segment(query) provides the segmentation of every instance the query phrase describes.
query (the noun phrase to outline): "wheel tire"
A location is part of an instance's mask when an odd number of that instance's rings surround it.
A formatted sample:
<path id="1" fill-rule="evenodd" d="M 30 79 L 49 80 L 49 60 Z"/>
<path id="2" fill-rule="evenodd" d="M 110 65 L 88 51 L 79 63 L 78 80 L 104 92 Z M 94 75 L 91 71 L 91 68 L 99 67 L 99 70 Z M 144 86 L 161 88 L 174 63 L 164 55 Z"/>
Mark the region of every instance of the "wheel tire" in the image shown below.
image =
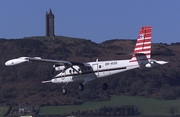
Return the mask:
<path id="1" fill-rule="evenodd" d="M 103 90 L 107 90 L 108 86 L 108 84 L 107 83 L 103 83 L 102 88 Z"/>
<path id="2" fill-rule="evenodd" d="M 65 94 L 67 93 L 67 89 L 66 88 L 62 88 L 62 93 Z"/>
<path id="3" fill-rule="evenodd" d="M 79 90 L 83 90 L 84 88 L 84 86 L 81 82 L 78 87 Z"/>

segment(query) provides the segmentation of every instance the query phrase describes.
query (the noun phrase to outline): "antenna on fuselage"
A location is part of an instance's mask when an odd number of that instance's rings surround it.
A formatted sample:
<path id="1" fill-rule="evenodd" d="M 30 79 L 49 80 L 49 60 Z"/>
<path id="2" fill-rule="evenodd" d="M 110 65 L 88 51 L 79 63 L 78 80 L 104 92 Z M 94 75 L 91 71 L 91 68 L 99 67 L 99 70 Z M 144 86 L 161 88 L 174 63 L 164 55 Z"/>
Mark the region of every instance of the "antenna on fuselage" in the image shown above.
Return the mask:
<path id="1" fill-rule="evenodd" d="M 98 62 L 98 59 L 96 59 L 96 62 Z"/>

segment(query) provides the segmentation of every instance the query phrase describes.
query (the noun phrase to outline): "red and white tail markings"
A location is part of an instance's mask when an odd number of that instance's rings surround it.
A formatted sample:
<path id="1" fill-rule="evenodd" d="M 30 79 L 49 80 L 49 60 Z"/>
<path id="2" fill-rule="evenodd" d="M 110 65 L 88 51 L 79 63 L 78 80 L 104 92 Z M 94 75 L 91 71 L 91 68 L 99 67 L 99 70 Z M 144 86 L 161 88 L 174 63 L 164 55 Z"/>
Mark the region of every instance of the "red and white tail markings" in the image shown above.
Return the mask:
<path id="1" fill-rule="evenodd" d="M 133 55 L 130 61 L 131 62 L 135 62 L 143 60 L 149 60 L 151 57 L 151 41 L 152 31 L 152 27 L 150 26 L 145 26 L 141 28 L 139 33 L 137 41 L 135 47 Z M 138 56 L 138 61 L 137 59 Z"/>

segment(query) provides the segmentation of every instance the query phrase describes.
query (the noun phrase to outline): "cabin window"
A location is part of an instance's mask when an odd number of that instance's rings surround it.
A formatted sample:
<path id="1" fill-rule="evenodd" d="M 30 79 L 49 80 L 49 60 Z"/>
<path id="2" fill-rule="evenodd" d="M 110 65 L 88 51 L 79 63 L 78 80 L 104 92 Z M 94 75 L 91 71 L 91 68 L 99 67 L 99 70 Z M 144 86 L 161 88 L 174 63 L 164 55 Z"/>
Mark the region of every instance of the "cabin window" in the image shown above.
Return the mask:
<path id="1" fill-rule="evenodd" d="M 101 68 L 101 65 L 99 65 L 99 68 Z"/>
<path id="2" fill-rule="evenodd" d="M 70 73 L 73 71 L 69 70 L 69 74 Z"/>

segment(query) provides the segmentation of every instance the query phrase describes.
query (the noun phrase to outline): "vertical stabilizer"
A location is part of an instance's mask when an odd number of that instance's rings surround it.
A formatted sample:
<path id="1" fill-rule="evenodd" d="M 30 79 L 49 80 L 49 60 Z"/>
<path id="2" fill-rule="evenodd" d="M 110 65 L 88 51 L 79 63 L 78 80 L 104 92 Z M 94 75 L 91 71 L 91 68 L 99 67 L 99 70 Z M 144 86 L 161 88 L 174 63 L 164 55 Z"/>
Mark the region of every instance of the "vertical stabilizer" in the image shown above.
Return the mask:
<path id="1" fill-rule="evenodd" d="M 137 41 L 135 47 L 133 55 L 130 61 L 131 62 L 147 61 L 151 59 L 151 41 L 152 31 L 152 27 L 150 26 L 145 26 L 141 28 L 139 33 Z"/>

